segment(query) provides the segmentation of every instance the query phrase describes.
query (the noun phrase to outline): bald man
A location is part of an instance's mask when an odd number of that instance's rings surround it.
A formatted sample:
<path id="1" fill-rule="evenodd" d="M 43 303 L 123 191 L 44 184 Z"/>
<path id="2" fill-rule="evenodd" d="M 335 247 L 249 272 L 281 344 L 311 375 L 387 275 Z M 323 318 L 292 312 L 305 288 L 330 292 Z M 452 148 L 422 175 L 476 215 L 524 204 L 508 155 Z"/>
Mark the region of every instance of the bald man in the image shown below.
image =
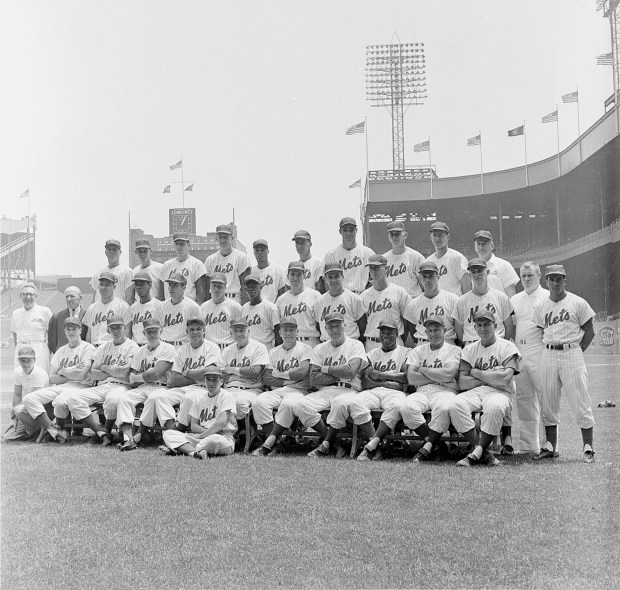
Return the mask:
<path id="1" fill-rule="evenodd" d="M 52 317 L 49 323 L 48 332 L 48 347 L 52 355 L 61 347 L 68 343 L 64 330 L 64 320 L 68 317 L 77 316 L 81 321 L 86 311 L 81 305 L 82 295 L 81 290 L 75 286 L 68 286 L 64 292 L 67 308 L 56 313 Z M 87 326 L 83 325 L 81 336 L 82 340 L 86 340 Z"/>

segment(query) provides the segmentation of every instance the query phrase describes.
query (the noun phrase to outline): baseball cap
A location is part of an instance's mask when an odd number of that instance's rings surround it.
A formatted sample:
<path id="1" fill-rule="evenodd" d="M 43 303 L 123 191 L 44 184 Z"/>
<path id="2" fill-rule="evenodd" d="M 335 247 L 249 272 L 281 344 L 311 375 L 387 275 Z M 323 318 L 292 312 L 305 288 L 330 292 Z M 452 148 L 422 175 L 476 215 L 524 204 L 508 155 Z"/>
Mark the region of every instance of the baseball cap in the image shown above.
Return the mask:
<path id="1" fill-rule="evenodd" d="M 183 241 L 190 242 L 189 237 L 186 233 L 182 232 L 178 232 L 173 234 L 172 239 L 173 237 L 173 242 L 179 241 Z"/>
<path id="2" fill-rule="evenodd" d="M 137 271 L 132 279 L 132 282 L 142 281 L 147 282 L 152 285 L 152 279 L 148 272 L 143 270 L 140 271 Z"/>
<path id="3" fill-rule="evenodd" d="M 161 329 L 162 326 L 160 320 L 156 318 L 151 317 L 143 321 L 143 329 L 146 330 L 146 329 L 156 327 Z"/>
<path id="4" fill-rule="evenodd" d="M 487 264 L 483 259 L 479 258 L 474 258 L 468 262 L 468 266 L 467 267 L 468 269 L 478 267 L 487 268 Z"/>
<path id="5" fill-rule="evenodd" d="M 405 230 L 404 223 L 401 221 L 392 221 L 394 222 L 390 222 L 387 226 L 387 230 L 388 232 L 393 231 L 403 231 Z"/>
<path id="6" fill-rule="evenodd" d="M 268 242 L 264 239 L 258 239 L 253 242 L 253 248 L 257 248 L 259 246 L 263 246 L 267 248 L 268 248 Z"/>
<path id="7" fill-rule="evenodd" d="M 18 350 L 17 357 L 18 359 L 25 358 L 36 358 L 35 352 L 33 348 L 30 346 L 21 346 Z"/>
<path id="8" fill-rule="evenodd" d="M 566 276 L 566 272 L 564 266 L 560 264 L 555 264 L 551 265 L 547 265 L 545 272 L 545 277 L 550 275 L 552 274 L 556 274 Z"/>
<path id="9" fill-rule="evenodd" d="M 325 323 L 327 324 L 335 321 L 344 323 L 344 317 L 341 313 L 334 312 L 327 314 L 325 317 Z"/>
<path id="10" fill-rule="evenodd" d="M 261 282 L 261 281 L 260 277 L 256 274 L 250 274 L 245 277 L 244 282 L 245 283 L 251 282 L 255 282 L 259 284 L 260 286 Z"/>
<path id="11" fill-rule="evenodd" d="M 431 261 L 425 261 L 420 264 L 418 272 L 420 273 L 424 271 L 429 271 L 434 272 L 438 274 L 439 270 L 436 263 Z"/>
<path id="12" fill-rule="evenodd" d="M 491 232 L 487 230 L 480 230 L 474 234 L 474 240 L 479 239 L 484 239 L 492 241 L 493 239 Z"/>
<path id="13" fill-rule="evenodd" d="M 324 269 L 324 273 L 326 273 L 332 271 L 338 271 L 342 273 L 344 276 L 344 271 L 342 265 L 338 262 L 329 262 L 325 264 Z"/>
<path id="14" fill-rule="evenodd" d="M 199 323 L 200 325 L 205 326 L 205 322 L 203 318 L 198 316 L 194 316 L 189 318 L 186 320 L 186 325 L 188 326 L 193 323 Z"/>
<path id="15" fill-rule="evenodd" d="M 430 232 L 437 230 L 439 231 L 443 231 L 450 234 L 448 225 L 444 222 L 434 222 L 430 227 Z"/>
<path id="16" fill-rule="evenodd" d="M 121 247 L 120 241 L 119 241 L 115 239 L 110 239 L 105 242 L 105 247 L 108 248 L 116 248 L 120 249 Z"/>
<path id="17" fill-rule="evenodd" d="M 64 326 L 71 325 L 75 325 L 81 327 L 82 323 L 80 319 L 76 316 L 69 316 L 71 317 L 67 317 L 64 321 Z"/>
<path id="18" fill-rule="evenodd" d="M 218 283 L 227 284 L 227 280 L 226 276 L 222 273 L 216 272 L 218 273 L 214 273 L 210 280 L 211 283 Z"/>
<path id="19" fill-rule="evenodd" d="M 305 271 L 305 267 L 303 263 L 300 261 L 293 261 L 288 264 L 288 271 L 293 270 Z"/>
<path id="20" fill-rule="evenodd" d="M 185 285 L 187 285 L 187 280 L 185 276 L 177 272 L 174 272 L 169 278 L 164 281 L 164 282 L 171 283 L 179 283 Z"/>
<path id="21" fill-rule="evenodd" d="M 356 227 L 357 227 L 357 224 L 354 218 L 350 217 L 345 217 L 340 220 L 339 227 L 341 228 L 346 225 L 352 225 Z"/>
<path id="22" fill-rule="evenodd" d="M 125 325 L 125 323 L 123 319 L 120 315 L 116 314 L 113 315 L 107 318 L 107 325 L 108 327 L 114 325 Z"/>
<path id="23" fill-rule="evenodd" d="M 379 322 L 378 329 L 385 328 L 389 328 L 393 329 L 398 330 L 398 326 L 396 322 L 393 320 L 388 319 L 384 319 Z"/>
<path id="24" fill-rule="evenodd" d="M 237 326 L 241 326 L 248 327 L 248 323 L 246 318 L 242 316 L 237 316 L 239 317 L 233 318 L 230 322 L 230 326 L 232 327 Z"/>
<path id="25" fill-rule="evenodd" d="M 216 228 L 216 233 L 220 233 L 232 235 L 233 234 L 232 227 L 229 225 L 224 224 L 222 225 L 218 225 Z"/>
<path id="26" fill-rule="evenodd" d="M 298 325 L 297 320 L 293 317 L 289 316 L 285 316 L 287 317 L 282 318 L 280 322 L 281 327 L 282 326 L 289 325 L 297 327 Z"/>
<path id="27" fill-rule="evenodd" d="M 368 262 L 365 266 L 382 266 L 387 265 L 387 259 L 382 255 L 378 255 L 376 254 L 369 257 Z"/>
<path id="28" fill-rule="evenodd" d="M 431 315 L 425 319 L 423 323 L 424 328 L 425 327 L 429 324 L 433 323 L 443 326 L 441 327 L 445 327 L 445 323 L 443 317 L 444 316 L 433 315 Z"/>
<path id="29" fill-rule="evenodd" d="M 208 375 L 216 375 L 221 377 L 222 373 L 220 368 L 214 365 L 210 365 L 205 368 L 204 373 L 203 373 L 205 377 Z"/>
<path id="30" fill-rule="evenodd" d="M 146 239 L 137 239 L 135 243 L 135 247 L 138 248 L 142 248 L 146 247 L 147 248 L 151 248 L 150 240 Z"/>
<path id="31" fill-rule="evenodd" d="M 299 230 L 293 235 L 295 236 L 291 239 L 294 241 L 296 239 L 304 239 L 311 240 L 311 234 L 306 230 Z"/>
<path id="32" fill-rule="evenodd" d="M 104 280 L 108 280 L 114 284 L 116 284 L 118 280 L 117 276 L 112 273 L 107 271 L 104 271 L 99 274 L 98 281 Z"/>
<path id="33" fill-rule="evenodd" d="M 494 314 L 489 310 L 484 309 L 477 312 L 474 317 L 474 322 L 484 319 L 487 319 L 495 323 L 497 323 Z"/>

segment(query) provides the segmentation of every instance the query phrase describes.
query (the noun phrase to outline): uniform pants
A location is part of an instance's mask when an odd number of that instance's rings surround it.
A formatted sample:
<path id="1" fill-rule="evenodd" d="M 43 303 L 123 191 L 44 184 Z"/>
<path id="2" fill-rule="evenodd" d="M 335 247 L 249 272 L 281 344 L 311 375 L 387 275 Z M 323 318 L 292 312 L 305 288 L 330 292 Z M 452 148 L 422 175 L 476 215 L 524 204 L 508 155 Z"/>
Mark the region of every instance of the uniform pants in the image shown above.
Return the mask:
<path id="1" fill-rule="evenodd" d="M 327 418 L 327 423 L 334 428 L 339 429 L 344 428 L 349 417 L 353 420 L 354 424 L 359 425 L 369 422 L 371 418 L 371 411 L 383 410 L 382 421 L 393 430 L 400 418 L 399 409 L 406 396 L 404 392 L 384 387 L 378 387 L 357 393 L 351 392 L 337 397 L 332 404 L 331 411 Z"/>
<path id="2" fill-rule="evenodd" d="M 44 404 L 53 403 L 57 397 L 65 392 L 70 392 L 74 390 L 78 390 L 85 389 L 85 386 L 79 383 L 71 382 L 58 385 L 53 385 L 49 387 L 36 390 L 24 396 L 22 402 L 26 411 L 33 419 L 45 412 Z M 59 416 L 56 412 L 56 408 L 54 406 L 54 415 Z M 66 414 L 64 417 L 68 416 L 68 408 Z"/>
<path id="3" fill-rule="evenodd" d="M 582 350 L 578 347 L 562 351 L 543 349 L 541 365 L 542 397 L 542 418 L 544 426 L 560 425 L 559 414 L 561 394 L 565 394 L 579 427 L 585 429 L 593 427 L 595 423 L 592 412 L 591 401 L 588 391 L 587 373 Z"/>
<path id="4" fill-rule="evenodd" d="M 126 391 L 130 386 L 117 383 L 104 383 L 94 387 L 85 388 L 81 390 L 71 390 L 66 397 L 62 400 L 73 417 L 78 420 L 83 420 L 92 414 L 92 410 L 90 406 L 97 404 L 103 403 L 107 395 L 114 390 Z M 58 417 L 57 408 L 59 401 L 64 395 L 59 395 L 54 402 L 55 406 L 55 413 Z"/>
<path id="5" fill-rule="evenodd" d="M 425 423 L 424 413 L 431 411 L 431 419 L 428 427 L 435 432 L 443 433 L 449 429 L 450 421 L 450 410 L 456 400 L 457 396 L 454 391 L 439 384 L 429 384 L 418 387 L 417 391 L 407 396 L 403 402 L 400 411 L 405 426 L 414 431 Z"/>
<path id="6" fill-rule="evenodd" d="M 189 427 L 191 422 L 189 415 L 193 402 L 207 392 L 205 387 L 197 385 L 189 385 L 182 388 L 185 393 L 182 398 L 179 405 L 179 410 L 177 416 L 177 423 Z"/>
<path id="7" fill-rule="evenodd" d="M 299 419 L 305 427 L 313 428 L 321 419 L 320 413 L 331 408 L 334 401 L 341 395 L 352 394 L 356 394 L 355 390 L 340 387 L 326 386 L 315 392 L 310 393 L 303 398 L 298 404 L 297 409 Z"/>
<path id="8" fill-rule="evenodd" d="M 273 420 L 273 410 L 280 407 L 283 400 L 289 396 L 294 395 L 298 393 L 302 393 L 302 397 L 304 392 L 292 387 L 286 386 L 272 390 L 264 392 L 257 396 L 252 405 L 252 412 L 255 420 L 258 425 L 270 424 Z"/>
<path id="9" fill-rule="evenodd" d="M 144 402 L 150 392 L 161 387 L 161 385 L 152 384 L 143 384 L 135 388 L 126 390 L 116 389 L 110 392 L 107 396 L 103 404 L 104 413 L 106 420 L 115 420 L 118 427 L 125 423 L 133 424 L 135 417 L 135 413 L 136 405 Z"/>
<path id="10" fill-rule="evenodd" d="M 234 440 L 232 436 L 227 436 L 220 434 L 213 434 L 201 439 L 198 439 L 190 433 L 184 433 L 174 430 L 167 430 L 163 432 L 163 438 L 165 445 L 174 450 L 188 443 L 196 445 L 196 451 L 205 451 L 210 455 L 231 455 L 234 451 Z"/>
<path id="11" fill-rule="evenodd" d="M 23 403 L 17 405 L 13 408 L 17 419 L 16 427 L 5 434 L 5 441 L 11 441 L 20 440 L 28 438 L 35 433 L 39 431 L 40 426 L 27 412 Z"/>
<path id="12" fill-rule="evenodd" d="M 140 419 L 140 423 L 144 426 L 149 428 L 153 428 L 156 418 L 162 426 L 169 420 L 175 420 L 176 416 L 173 406 L 180 404 L 185 395 L 185 389 L 181 387 L 168 389 L 162 386 L 149 393 L 144 403 Z"/>
<path id="13" fill-rule="evenodd" d="M 251 389 L 242 389 L 234 387 L 227 387 L 226 390 L 232 394 L 236 402 L 237 420 L 243 420 L 249 412 L 253 403 L 260 391 Z"/>
<path id="14" fill-rule="evenodd" d="M 450 419 L 456 430 L 460 433 L 468 432 L 476 426 L 472 417 L 472 412 L 483 412 L 481 419 L 481 431 L 492 436 L 496 436 L 500 434 L 504 418 L 509 413 L 511 406 L 511 399 L 507 393 L 499 389 L 489 386 L 480 386 L 470 390 L 459 393 L 449 408 Z"/>
<path id="15" fill-rule="evenodd" d="M 275 423 L 289 430 L 296 416 L 299 416 L 299 407 L 306 396 L 301 390 L 296 390 L 293 392 L 287 393 L 287 395 L 283 397 L 278 410 L 274 419 Z"/>
<path id="16" fill-rule="evenodd" d="M 517 344 L 522 356 L 519 368 L 520 372 L 515 378 L 516 392 L 515 403 L 519 424 L 519 436 L 521 443 L 521 452 L 537 452 L 540 447 L 539 441 L 541 386 L 541 361 L 544 345 L 540 344 L 526 345 Z"/>

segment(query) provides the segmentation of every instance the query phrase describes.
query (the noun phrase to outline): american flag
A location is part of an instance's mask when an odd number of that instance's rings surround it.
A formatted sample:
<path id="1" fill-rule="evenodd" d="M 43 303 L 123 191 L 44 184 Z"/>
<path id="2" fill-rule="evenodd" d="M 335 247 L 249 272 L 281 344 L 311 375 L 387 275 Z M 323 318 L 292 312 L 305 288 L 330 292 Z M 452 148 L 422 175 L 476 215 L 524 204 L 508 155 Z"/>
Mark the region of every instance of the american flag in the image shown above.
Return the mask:
<path id="1" fill-rule="evenodd" d="M 175 164 L 170 166 L 170 170 L 174 170 L 182 167 L 182 160 Z"/>
<path id="2" fill-rule="evenodd" d="M 170 188 L 171 190 L 171 185 L 168 185 L 164 188 L 163 193 L 169 193 L 171 192 Z"/>
<path id="3" fill-rule="evenodd" d="M 472 137 L 467 140 L 467 146 L 474 146 L 481 145 L 481 135 L 477 135 L 477 136 Z"/>
<path id="4" fill-rule="evenodd" d="M 522 125 L 518 127 L 510 130 L 508 130 L 508 136 L 511 137 L 522 135 L 524 135 L 524 125 Z"/>
<path id="5" fill-rule="evenodd" d="M 361 187 L 361 178 L 350 185 L 349 186 L 350 189 L 357 188 Z"/>
<path id="6" fill-rule="evenodd" d="M 578 91 L 575 91 L 562 96 L 562 102 L 565 103 L 579 102 L 578 97 Z"/>
<path id="7" fill-rule="evenodd" d="M 419 152 L 430 151 L 430 140 L 427 140 L 427 141 L 419 143 L 414 145 L 414 152 Z"/>
<path id="8" fill-rule="evenodd" d="M 350 127 L 346 130 L 346 135 L 350 135 L 360 133 L 364 133 L 365 129 L 365 121 L 363 121 Z"/>
<path id="9" fill-rule="evenodd" d="M 597 65 L 613 65 L 613 61 L 612 54 L 610 51 L 610 53 L 604 54 L 597 56 Z"/>
<path id="10" fill-rule="evenodd" d="M 542 117 L 542 123 L 547 123 L 554 122 L 558 121 L 558 111 L 556 110 Z"/>

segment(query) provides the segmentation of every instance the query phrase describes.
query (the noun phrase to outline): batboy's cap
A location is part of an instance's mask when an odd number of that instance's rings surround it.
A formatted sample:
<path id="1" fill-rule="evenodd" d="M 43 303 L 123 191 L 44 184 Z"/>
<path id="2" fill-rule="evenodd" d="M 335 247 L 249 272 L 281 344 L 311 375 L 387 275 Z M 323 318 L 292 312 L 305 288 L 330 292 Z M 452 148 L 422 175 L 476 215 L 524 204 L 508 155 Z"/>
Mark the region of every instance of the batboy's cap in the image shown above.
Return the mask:
<path id="1" fill-rule="evenodd" d="M 64 326 L 71 325 L 75 325 L 81 327 L 82 323 L 80 319 L 76 316 L 69 316 L 71 317 L 67 317 L 64 321 Z"/>
<path id="2" fill-rule="evenodd" d="M 566 276 L 566 272 L 564 266 L 560 264 L 555 264 L 551 265 L 547 265 L 545 272 L 545 276 L 548 276 L 552 274 L 556 274 Z"/>
<path id="3" fill-rule="evenodd" d="M 19 359 L 24 358 L 36 358 L 36 355 L 34 349 L 30 346 L 21 346 L 18 350 L 17 358 Z"/>
<path id="4" fill-rule="evenodd" d="M 435 222 L 431 225 L 430 230 L 430 232 L 437 230 L 439 231 L 443 231 L 450 234 L 448 225 L 444 222 Z"/>

